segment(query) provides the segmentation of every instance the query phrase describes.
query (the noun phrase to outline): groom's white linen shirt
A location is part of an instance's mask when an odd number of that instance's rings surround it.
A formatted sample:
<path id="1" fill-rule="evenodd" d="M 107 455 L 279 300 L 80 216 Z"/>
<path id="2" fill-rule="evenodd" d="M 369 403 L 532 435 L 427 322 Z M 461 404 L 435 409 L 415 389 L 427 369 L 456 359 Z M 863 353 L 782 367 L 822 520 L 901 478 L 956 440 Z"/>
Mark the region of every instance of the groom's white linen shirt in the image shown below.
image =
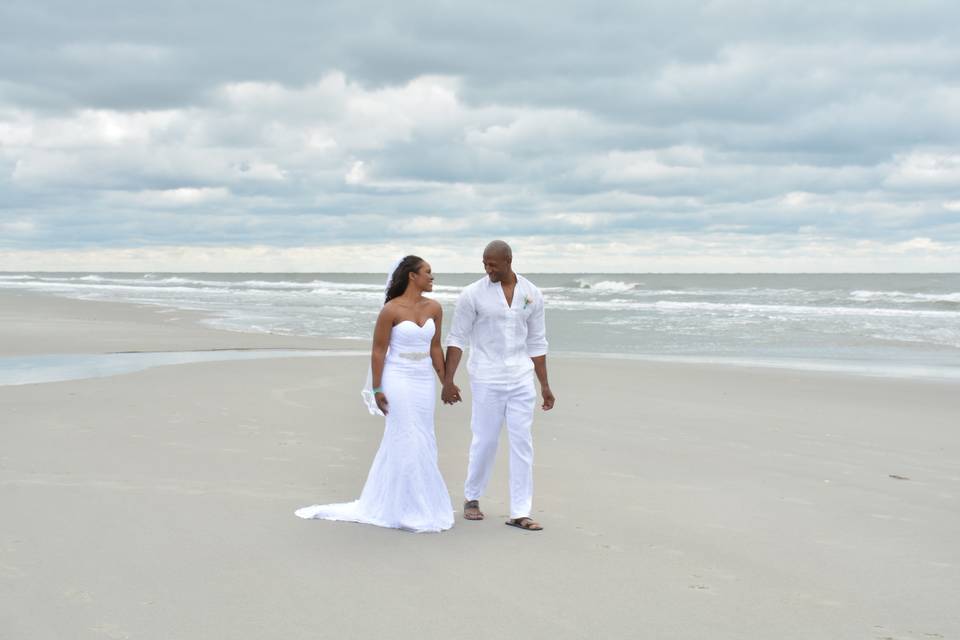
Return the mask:
<path id="1" fill-rule="evenodd" d="M 543 296 L 536 286 L 518 274 L 512 304 L 508 307 L 501 285 L 485 277 L 465 287 L 458 298 L 450 331 L 447 337 L 447 344 L 464 350 L 469 345 L 470 350 L 467 368 L 471 381 L 486 383 L 514 383 L 528 376 L 533 368 L 532 357 L 546 355 L 548 346 L 546 337 Z"/>

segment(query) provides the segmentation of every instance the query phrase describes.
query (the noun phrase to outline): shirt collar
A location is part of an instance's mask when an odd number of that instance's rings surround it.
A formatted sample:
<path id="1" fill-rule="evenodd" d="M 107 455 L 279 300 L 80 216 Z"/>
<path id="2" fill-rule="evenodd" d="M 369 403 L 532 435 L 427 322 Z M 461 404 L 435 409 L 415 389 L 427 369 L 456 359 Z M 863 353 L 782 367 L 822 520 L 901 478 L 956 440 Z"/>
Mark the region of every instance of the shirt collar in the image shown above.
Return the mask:
<path id="1" fill-rule="evenodd" d="M 502 284 L 498 282 L 496 283 L 490 280 L 489 276 L 485 276 L 484 279 L 488 287 L 498 286 Z M 520 286 L 522 276 L 515 272 L 517 279 L 517 285 Z"/>

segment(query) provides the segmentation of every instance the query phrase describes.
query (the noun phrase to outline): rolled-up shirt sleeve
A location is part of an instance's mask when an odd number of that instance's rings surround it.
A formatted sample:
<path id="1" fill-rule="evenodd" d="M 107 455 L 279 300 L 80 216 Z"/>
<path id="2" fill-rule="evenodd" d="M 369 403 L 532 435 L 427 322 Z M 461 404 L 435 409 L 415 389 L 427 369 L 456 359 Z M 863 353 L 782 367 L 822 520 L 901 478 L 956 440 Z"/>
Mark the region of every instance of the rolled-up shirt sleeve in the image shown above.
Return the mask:
<path id="1" fill-rule="evenodd" d="M 546 355 L 548 350 L 548 343 L 546 338 L 545 317 L 545 307 L 542 294 L 537 290 L 534 299 L 534 307 L 531 314 L 527 317 L 527 335 L 526 346 L 527 354 L 530 358 Z"/>
<path id="2" fill-rule="evenodd" d="M 468 346 L 476 317 L 476 308 L 469 289 L 465 289 L 461 293 L 457 301 L 454 313 L 453 323 L 447 337 L 447 346 L 460 348 L 462 350 Z"/>

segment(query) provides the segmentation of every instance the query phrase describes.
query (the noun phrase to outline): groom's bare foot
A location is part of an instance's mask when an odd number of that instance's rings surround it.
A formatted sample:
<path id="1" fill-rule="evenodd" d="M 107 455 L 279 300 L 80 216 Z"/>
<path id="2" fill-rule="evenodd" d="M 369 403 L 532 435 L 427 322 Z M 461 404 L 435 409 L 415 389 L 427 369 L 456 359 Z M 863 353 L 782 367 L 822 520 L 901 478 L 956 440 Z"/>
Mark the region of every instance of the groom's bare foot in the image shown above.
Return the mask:
<path id="1" fill-rule="evenodd" d="M 470 520 L 484 520 L 484 515 L 479 508 L 479 500 L 469 500 L 464 503 L 464 509 L 463 514 L 465 519 Z"/>

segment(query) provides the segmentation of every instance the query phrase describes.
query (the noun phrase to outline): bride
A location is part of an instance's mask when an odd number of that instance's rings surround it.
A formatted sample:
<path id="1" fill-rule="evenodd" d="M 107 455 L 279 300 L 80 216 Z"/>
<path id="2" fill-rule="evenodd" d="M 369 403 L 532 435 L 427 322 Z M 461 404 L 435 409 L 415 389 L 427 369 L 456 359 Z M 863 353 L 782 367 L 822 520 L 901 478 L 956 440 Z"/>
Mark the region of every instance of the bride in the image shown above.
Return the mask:
<path id="1" fill-rule="evenodd" d="M 376 322 L 371 358 L 371 388 L 365 390 L 364 395 L 371 412 L 386 416 L 386 425 L 383 437 L 359 499 L 354 502 L 303 507 L 295 512 L 298 517 L 358 522 L 418 532 L 436 532 L 448 529 L 453 525 L 453 511 L 448 492 L 437 464 L 437 448 L 433 421 L 436 391 L 436 377 L 443 380 L 444 364 L 440 342 L 442 306 L 421 293 L 432 291 L 434 278 L 429 263 L 412 254 L 401 260 L 388 280 L 385 303 Z"/>

